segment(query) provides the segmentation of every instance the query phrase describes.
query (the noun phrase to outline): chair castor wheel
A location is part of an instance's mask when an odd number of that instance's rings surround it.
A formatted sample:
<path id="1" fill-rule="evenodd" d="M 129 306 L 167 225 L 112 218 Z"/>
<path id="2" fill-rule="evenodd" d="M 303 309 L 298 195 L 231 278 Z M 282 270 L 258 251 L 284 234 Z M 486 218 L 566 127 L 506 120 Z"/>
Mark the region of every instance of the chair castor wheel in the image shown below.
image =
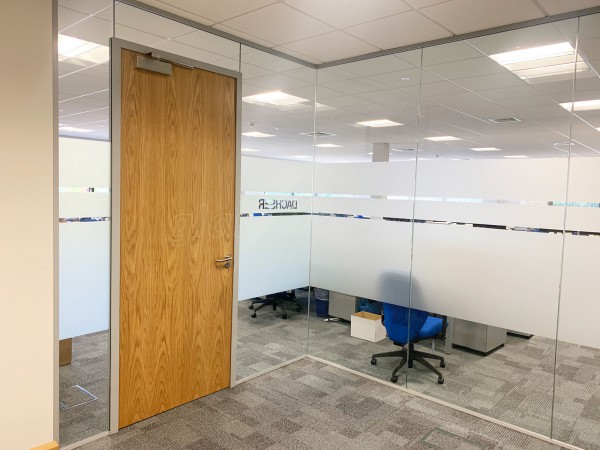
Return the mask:
<path id="1" fill-rule="evenodd" d="M 443 359 L 440 363 L 440 367 L 443 368 L 446 366 L 445 362 Z"/>
<path id="2" fill-rule="evenodd" d="M 374 365 L 378 364 L 377 363 L 377 359 L 376 358 L 372 358 L 371 360 L 371 364 Z"/>
<path id="3" fill-rule="evenodd" d="M 444 384 L 444 379 L 443 377 L 439 377 L 438 380 L 438 384 Z"/>
<path id="4" fill-rule="evenodd" d="M 301 306 L 297 306 L 296 308 L 296 312 L 301 312 L 302 309 Z"/>
<path id="5" fill-rule="evenodd" d="M 394 383 L 396 383 L 398 380 L 398 376 L 395 375 L 391 377 L 391 381 Z"/>
<path id="6" fill-rule="evenodd" d="M 283 314 L 282 315 L 282 319 L 285 319 L 283 320 L 287 319 L 288 315 L 287 317 L 287 313 Z"/>
<path id="7" fill-rule="evenodd" d="M 251 310 L 255 309 L 254 308 L 254 305 L 251 304 L 251 306 L 250 304 L 248 308 Z"/>
<path id="8" fill-rule="evenodd" d="M 256 318 L 257 317 L 256 313 L 254 313 L 250 316 L 253 318 Z"/>

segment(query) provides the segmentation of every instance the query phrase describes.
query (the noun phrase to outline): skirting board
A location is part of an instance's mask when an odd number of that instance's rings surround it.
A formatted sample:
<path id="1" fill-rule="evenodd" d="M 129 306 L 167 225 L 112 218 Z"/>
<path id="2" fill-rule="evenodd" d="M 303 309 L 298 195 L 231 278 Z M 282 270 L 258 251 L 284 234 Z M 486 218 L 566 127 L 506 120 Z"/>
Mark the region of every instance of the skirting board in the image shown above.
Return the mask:
<path id="1" fill-rule="evenodd" d="M 110 432 L 106 431 L 95 435 L 75 443 L 62 447 L 60 450 L 72 450 L 80 447 L 84 445 L 110 435 Z"/>
<path id="2" fill-rule="evenodd" d="M 54 441 L 32 448 L 31 450 L 58 450 L 59 448 L 58 444 Z"/>
<path id="3" fill-rule="evenodd" d="M 282 363 L 265 370 L 261 371 L 235 382 L 231 387 L 233 387 L 244 382 L 249 381 L 253 379 L 291 364 L 304 359 L 309 355 L 302 355 L 293 359 Z"/>
<path id="4" fill-rule="evenodd" d="M 391 387 L 409 394 L 453 409 L 504 427 L 538 439 L 545 442 L 560 446 L 564 448 L 575 450 L 585 450 L 583 449 L 542 435 L 534 432 L 476 412 L 429 396 L 377 378 L 323 359 L 307 354 L 306 358 L 328 365 L 379 383 Z"/>

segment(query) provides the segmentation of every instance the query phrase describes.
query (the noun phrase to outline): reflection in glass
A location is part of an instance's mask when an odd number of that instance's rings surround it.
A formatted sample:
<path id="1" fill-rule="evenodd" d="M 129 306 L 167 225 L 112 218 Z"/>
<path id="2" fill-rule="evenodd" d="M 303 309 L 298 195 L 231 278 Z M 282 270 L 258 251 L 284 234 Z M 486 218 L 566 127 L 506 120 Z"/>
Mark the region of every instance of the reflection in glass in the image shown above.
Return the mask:
<path id="1" fill-rule="evenodd" d="M 598 172 L 600 168 L 600 60 L 599 46 L 600 32 L 600 14 L 580 18 L 578 48 L 580 60 L 577 64 L 575 91 L 572 99 L 566 95 L 560 100 L 568 112 L 573 110 L 571 140 L 564 150 L 570 150 L 570 161 L 568 203 L 565 230 L 564 253 L 558 326 L 555 397 L 552 434 L 554 438 L 583 448 L 600 448 L 600 417 L 598 413 L 600 402 L 600 341 L 598 331 L 599 306 L 595 281 L 600 267 L 600 225 L 597 219 Z"/>
<path id="2" fill-rule="evenodd" d="M 310 354 L 389 381 L 394 371 L 394 380 L 404 386 L 406 382 L 406 364 L 398 368 L 403 355 L 371 358 L 376 354 L 388 353 L 399 349 L 386 335 L 385 327 L 392 326 L 393 317 L 381 324 L 381 313 L 396 308 L 407 311 L 410 291 L 410 263 L 415 162 L 417 151 L 421 50 L 356 62 L 319 70 L 317 93 L 317 139 L 315 153 L 314 192 L 311 256 L 311 285 L 328 294 L 327 302 L 320 302 L 318 292 L 310 323 Z"/>
<path id="3" fill-rule="evenodd" d="M 569 138 L 570 115 L 558 104 L 562 93 L 571 91 L 576 58 L 576 21 L 567 21 L 477 38 L 423 50 L 423 73 L 433 78 L 422 84 L 421 125 L 417 177 L 412 277 L 421 289 L 411 293 L 411 307 L 447 316 L 445 384 L 437 387 L 429 374 L 421 370 L 409 371 L 408 387 L 444 400 L 548 436 L 551 424 L 556 330 L 564 208 L 554 204 L 565 198 L 568 162 L 567 153 L 553 145 Z M 432 197 L 443 198 L 436 202 L 421 200 Z M 454 199 L 471 199 L 465 203 Z"/>
<path id="4" fill-rule="evenodd" d="M 310 229 L 312 205 L 312 149 L 313 145 L 315 70 L 267 53 L 242 46 L 241 69 L 243 76 L 242 99 L 242 128 L 241 201 L 238 311 L 237 378 L 242 379 L 306 354 L 307 348 L 307 322 L 311 293 L 309 289 Z"/>
<path id="5" fill-rule="evenodd" d="M 107 431 L 109 426 L 109 360 L 110 176 L 109 109 L 109 40 L 112 35 L 113 0 L 101 0 L 93 2 L 58 2 L 58 28 L 59 152 L 59 401 L 59 430 L 61 447 L 68 445 Z"/>

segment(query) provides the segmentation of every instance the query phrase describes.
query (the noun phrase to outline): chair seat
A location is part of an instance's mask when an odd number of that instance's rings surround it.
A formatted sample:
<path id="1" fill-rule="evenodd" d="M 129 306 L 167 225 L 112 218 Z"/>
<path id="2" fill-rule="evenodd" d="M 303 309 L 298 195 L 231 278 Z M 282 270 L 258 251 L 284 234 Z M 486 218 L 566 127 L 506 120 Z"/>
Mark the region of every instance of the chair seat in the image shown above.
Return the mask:
<path id="1" fill-rule="evenodd" d="M 425 339 L 433 337 L 441 333 L 443 326 L 443 320 L 440 318 L 428 316 L 423 326 L 418 334 L 417 339 Z"/>

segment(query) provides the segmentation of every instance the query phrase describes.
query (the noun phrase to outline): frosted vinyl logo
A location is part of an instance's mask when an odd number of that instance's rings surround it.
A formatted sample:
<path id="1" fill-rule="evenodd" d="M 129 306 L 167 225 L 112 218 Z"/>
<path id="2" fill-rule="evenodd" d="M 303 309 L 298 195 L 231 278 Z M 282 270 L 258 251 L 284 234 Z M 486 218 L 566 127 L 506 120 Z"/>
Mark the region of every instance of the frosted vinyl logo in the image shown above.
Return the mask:
<path id="1" fill-rule="evenodd" d="M 258 204 L 259 209 L 266 210 L 298 210 L 298 200 L 286 200 L 264 199 L 259 199 Z"/>

